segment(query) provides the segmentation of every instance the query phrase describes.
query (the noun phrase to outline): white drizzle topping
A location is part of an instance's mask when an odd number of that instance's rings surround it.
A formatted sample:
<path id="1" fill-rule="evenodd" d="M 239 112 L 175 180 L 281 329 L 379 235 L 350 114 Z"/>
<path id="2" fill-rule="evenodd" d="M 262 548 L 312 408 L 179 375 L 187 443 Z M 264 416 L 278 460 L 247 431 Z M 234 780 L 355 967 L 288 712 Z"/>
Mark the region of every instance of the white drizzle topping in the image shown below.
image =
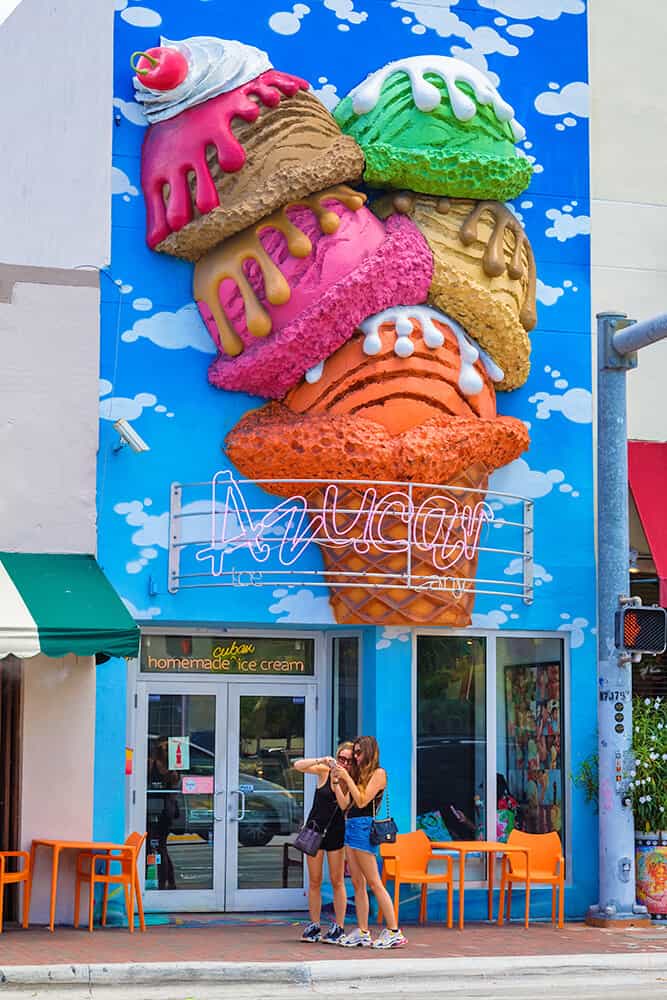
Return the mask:
<path id="1" fill-rule="evenodd" d="M 365 336 L 362 347 L 364 354 L 371 356 L 378 354 L 383 347 L 379 328 L 385 323 L 393 323 L 396 331 L 394 353 L 401 358 L 408 358 L 414 353 L 415 347 L 411 337 L 413 333 L 421 333 L 424 344 L 433 351 L 443 346 L 445 339 L 443 334 L 432 321 L 437 320 L 450 328 L 457 339 L 461 361 L 458 383 L 461 392 L 467 396 L 475 396 L 483 389 L 483 379 L 474 366 L 478 359 L 482 363 L 490 379 L 494 382 L 501 382 L 505 375 L 497 364 L 473 341 L 462 327 L 449 317 L 430 307 L 423 306 L 401 306 L 387 309 L 364 320 L 359 326 Z"/>
<path id="2" fill-rule="evenodd" d="M 161 36 L 160 46 L 177 49 L 188 61 L 188 74 L 181 84 L 169 91 L 155 91 L 144 85 L 140 77 L 134 75 L 135 98 L 142 106 L 147 119 L 151 123 L 170 119 L 187 109 L 251 81 L 272 67 L 267 54 L 258 48 L 237 41 L 205 36 L 198 36 L 179 41 L 173 41 Z"/>
<path id="3" fill-rule="evenodd" d="M 525 136 L 525 129 L 515 120 L 513 107 L 505 101 L 487 77 L 473 66 L 459 59 L 445 56 L 434 55 L 409 57 L 392 62 L 371 74 L 360 84 L 351 91 L 352 109 L 356 115 L 366 114 L 375 108 L 379 100 L 383 85 L 390 76 L 399 72 L 407 74 L 410 80 L 415 105 L 421 112 L 431 112 L 440 105 L 442 98 L 440 89 L 426 79 L 427 72 L 439 76 L 444 82 L 455 118 L 463 122 L 473 118 L 477 112 L 477 106 L 474 100 L 457 86 L 460 81 L 469 84 L 479 105 L 492 105 L 497 118 L 502 122 L 509 122 L 515 141 L 521 141 Z"/>
<path id="4" fill-rule="evenodd" d="M 324 369 L 324 361 L 320 361 L 318 364 L 306 371 L 305 376 L 305 380 L 310 384 L 315 384 L 321 379 Z"/>

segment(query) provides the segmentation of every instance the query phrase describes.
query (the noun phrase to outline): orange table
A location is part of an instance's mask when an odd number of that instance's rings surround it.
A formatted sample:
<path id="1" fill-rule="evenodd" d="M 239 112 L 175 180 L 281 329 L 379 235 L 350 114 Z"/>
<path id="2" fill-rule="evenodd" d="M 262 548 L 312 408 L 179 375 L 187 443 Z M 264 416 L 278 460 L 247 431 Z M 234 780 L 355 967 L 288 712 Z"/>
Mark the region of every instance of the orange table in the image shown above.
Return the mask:
<path id="1" fill-rule="evenodd" d="M 30 854 L 30 873 L 26 888 L 23 923 L 24 927 L 28 925 L 32 886 L 34 876 L 36 851 L 38 847 L 52 848 L 52 863 L 49 930 L 54 931 L 57 891 L 58 870 L 60 855 L 63 850 L 89 851 L 103 854 L 104 852 L 122 850 L 127 853 L 127 844 L 93 841 L 74 841 L 54 839 L 33 839 Z"/>
<path id="2" fill-rule="evenodd" d="M 528 927 L 530 891 L 530 848 L 513 846 L 501 842 L 479 841 L 452 841 L 450 842 L 432 842 L 432 848 L 445 853 L 456 852 L 459 856 L 459 929 L 463 929 L 464 925 L 465 860 L 468 854 L 485 853 L 489 855 L 488 864 L 488 920 L 493 921 L 493 895 L 496 854 L 517 853 L 525 855 L 526 859 L 526 870 L 528 878 L 526 892 L 525 926 Z"/>

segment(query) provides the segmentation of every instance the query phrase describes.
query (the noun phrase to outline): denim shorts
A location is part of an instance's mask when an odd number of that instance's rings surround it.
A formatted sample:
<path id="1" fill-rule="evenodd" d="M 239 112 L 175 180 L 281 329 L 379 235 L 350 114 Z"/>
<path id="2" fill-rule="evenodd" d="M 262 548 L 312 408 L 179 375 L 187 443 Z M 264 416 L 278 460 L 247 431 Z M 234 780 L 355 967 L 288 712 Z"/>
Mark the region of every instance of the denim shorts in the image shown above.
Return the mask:
<path id="1" fill-rule="evenodd" d="M 370 841 L 370 832 L 373 819 L 371 816 L 363 816 L 347 818 L 345 826 L 345 845 L 351 848 L 373 854 L 377 854 L 377 847 L 373 846 Z"/>

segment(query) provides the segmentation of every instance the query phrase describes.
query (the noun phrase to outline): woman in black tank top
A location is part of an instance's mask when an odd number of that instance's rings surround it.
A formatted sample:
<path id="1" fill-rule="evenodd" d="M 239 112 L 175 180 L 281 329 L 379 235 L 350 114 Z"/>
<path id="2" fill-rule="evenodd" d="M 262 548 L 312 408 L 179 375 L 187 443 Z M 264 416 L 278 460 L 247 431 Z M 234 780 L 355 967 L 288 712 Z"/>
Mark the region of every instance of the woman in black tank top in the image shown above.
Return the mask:
<path id="1" fill-rule="evenodd" d="M 303 932 L 303 940 L 337 944 L 344 935 L 344 924 L 347 901 L 344 879 L 344 853 L 345 819 L 344 810 L 349 804 L 349 796 L 341 794 L 341 784 L 337 772 L 345 773 L 352 762 L 352 743 L 347 742 L 338 747 L 335 760 L 329 757 L 297 760 L 293 766 L 301 772 L 315 774 L 319 777 L 311 809 L 306 822 L 316 827 L 324 835 L 321 849 L 314 858 L 306 855 L 309 878 L 309 888 L 308 892 L 310 923 Z M 320 925 L 323 866 L 326 851 L 329 875 L 333 890 L 335 922 L 326 934 L 322 934 Z"/>

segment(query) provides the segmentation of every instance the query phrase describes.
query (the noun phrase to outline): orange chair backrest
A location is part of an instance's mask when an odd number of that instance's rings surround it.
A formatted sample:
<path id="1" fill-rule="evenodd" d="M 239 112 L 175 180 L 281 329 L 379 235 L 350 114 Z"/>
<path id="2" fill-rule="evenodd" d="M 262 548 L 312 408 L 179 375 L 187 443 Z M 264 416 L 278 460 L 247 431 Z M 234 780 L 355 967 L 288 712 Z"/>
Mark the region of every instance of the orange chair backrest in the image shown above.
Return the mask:
<path id="1" fill-rule="evenodd" d="M 414 832 L 405 834 L 398 834 L 395 844 L 380 845 L 380 852 L 383 857 L 398 857 L 401 870 L 426 871 L 427 864 L 431 856 L 431 847 L 429 839 L 422 829 Z"/>
<path id="2" fill-rule="evenodd" d="M 137 832 L 129 834 L 124 843 L 126 845 L 135 849 L 137 859 L 147 835 L 146 833 L 141 834 Z M 129 861 L 126 860 L 121 862 L 121 867 L 124 874 L 129 873 Z"/>
<path id="3" fill-rule="evenodd" d="M 530 859 L 531 869 L 537 871 L 546 871 L 552 874 L 556 873 L 558 861 L 562 854 L 562 846 L 559 834 L 555 831 L 543 834 L 531 834 L 515 829 L 510 834 L 507 843 L 511 846 L 527 847 L 531 850 Z M 518 868 L 525 871 L 525 858 L 521 855 L 508 855 L 511 870 Z"/>

